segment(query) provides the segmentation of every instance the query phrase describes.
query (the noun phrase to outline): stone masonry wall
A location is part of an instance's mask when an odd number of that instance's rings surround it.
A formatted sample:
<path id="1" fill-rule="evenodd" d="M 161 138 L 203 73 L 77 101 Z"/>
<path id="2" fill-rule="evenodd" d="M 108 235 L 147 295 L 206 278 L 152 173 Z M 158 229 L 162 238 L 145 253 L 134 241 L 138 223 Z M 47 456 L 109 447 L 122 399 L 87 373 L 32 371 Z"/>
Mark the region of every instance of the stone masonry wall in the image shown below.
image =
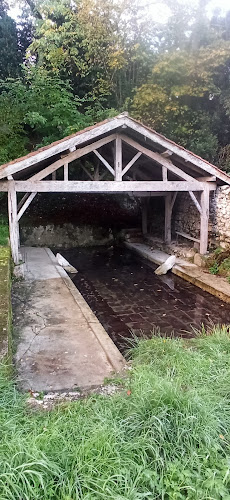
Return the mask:
<path id="1" fill-rule="evenodd" d="M 230 186 L 221 186 L 215 192 L 211 192 L 210 197 L 210 211 L 209 234 L 209 243 L 213 243 L 224 248 L 230 247 Z M 173 219 L 172 230 L 175 237 L 175 231 L 182 231 L 191 235 L 192 236 L 199 238 L 200 226 L 200 216 L 188 193 L 178 193 L 173 212 Z"/>

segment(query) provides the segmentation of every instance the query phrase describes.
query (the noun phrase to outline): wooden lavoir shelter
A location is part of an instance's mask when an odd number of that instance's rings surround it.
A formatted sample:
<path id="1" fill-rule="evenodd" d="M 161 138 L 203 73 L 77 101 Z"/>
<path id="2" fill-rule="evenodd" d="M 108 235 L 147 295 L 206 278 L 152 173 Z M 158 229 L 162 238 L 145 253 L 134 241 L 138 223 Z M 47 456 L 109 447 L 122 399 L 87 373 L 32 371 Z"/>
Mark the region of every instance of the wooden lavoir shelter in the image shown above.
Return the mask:
<path id="1" fill-rule="evenodd" d="M 209 202 L 210 191 L 216 190 L 217 185 L 230 184 L 230 176 L 213 165 L 128 116 L 125 112 L 113 118 L 106 120 L 20 158 L 0 166 L 0 191 L 8 192 L 8 204 L 10 239 L 12 255 L 15 263 L 19 263 L 19 248 L 20 244 L 19 229 L 19 221 L 38 192 L 115 193 L 130 193 L 144 198 L 143 203 L 142 221 L 143 233 L 147 231 L 147 216 L 145 198 L 152 196 L 163 196 L 165 200 L 165 241 L 170 244 L 171 238 L 171 227 L 172 211 L 178 192 L 188 192 L 200 217 L 200 254 L 207 253 L 208 240 Z M 24 194 L 18 203 L 18 193 Z"/>

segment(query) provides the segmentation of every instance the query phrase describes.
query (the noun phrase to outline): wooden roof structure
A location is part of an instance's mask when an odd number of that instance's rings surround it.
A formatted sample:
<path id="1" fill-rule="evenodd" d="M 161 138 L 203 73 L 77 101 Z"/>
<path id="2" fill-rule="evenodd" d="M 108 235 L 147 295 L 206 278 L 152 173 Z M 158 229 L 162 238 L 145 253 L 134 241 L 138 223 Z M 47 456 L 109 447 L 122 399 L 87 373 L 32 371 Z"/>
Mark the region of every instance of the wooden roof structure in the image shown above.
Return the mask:
<path id="1" fill-rule="evenodd" d="M 178 192 L 188 192 L 196 208 L 200 214 L 200 253 L 206 253 L 208 241 L 209 195 L 210 191 L 215 190 L 218 184 L 230 184 L 230 176 L 210 163 L 128 116 L 125 112 L 113 118 L 106 120 L 53 143 L 27 155 L 0 166 L 0 191 L 8 191 L 9 224 L 12 255 L 15 263 L 19 263 L 19 221 L 22 216 L 38 192 L 129 193 L 144 197 L 155 196 L 165 196 L 165 238 L 166 242 L 171 242 L 171 219 L 173 206 Z M 17 193 L 24 193 L 23 198 L 17 203 Z M 143 219 L 147 216 L 143 212 Z"/>

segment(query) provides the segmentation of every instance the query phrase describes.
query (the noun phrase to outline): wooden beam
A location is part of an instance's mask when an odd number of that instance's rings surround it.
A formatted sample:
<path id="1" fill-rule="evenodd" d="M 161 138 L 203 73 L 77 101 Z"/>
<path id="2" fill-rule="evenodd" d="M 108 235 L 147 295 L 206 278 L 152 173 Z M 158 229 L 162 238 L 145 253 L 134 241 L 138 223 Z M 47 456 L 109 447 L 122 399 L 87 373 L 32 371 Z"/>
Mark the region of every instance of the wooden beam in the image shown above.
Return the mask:
<path id="1" fill-rule="evenodd" d="M 172 151 L 171 151 L 167 149 L 167 150 L 162 153 L 161 152 L 161 156 L 165 158 L 168 158 L 173 155 Z"/>
<path id="2" fill-rule="evenodd" d="M 202 213 L 202 210 L 200 205 L 196 197 L 192 191 L 189 191 L 189 194 L 192 200 L 200 214 Z"/>
<path id="3" fill-rule="evenodd" d="M 36 192 L 32 192 L 27 198 L 25 202 L 18 211 L 17 216 L 17 217 L 18 222 L 30 204 L 33 200 L 37 193 Z"/>
<path id="4" fill-rule="evenodd" d="M 200 254 L 203 254 L 202 255 L 207 253 L 208 245 L 208 233 L 209 211 L 209 190 L 206 188 L 201 194 L 201 210 L 202 210 L 200 218 Z"/>
<path id="5" fill-rule="evenodd" d="M 171 202 L 171 211 L 172 211 L 176 200 L 177 194 L 177 192 L 173 193 L 173 194 Z"/>
<path id="6" fill-rule="evenodd" d="M 118 136 L 116 137 L 115 148 L 115 166 L 114 164 L 115 170 L 115 181 L 119 181 L 118 182 L 122 181 L 122 142 L 120 136 Z"/>
<path id="7" fill-rule="evenodd" d="M 141 152 L 146 156 L 152 159 L 157 163 L 160 165 L 165 167 L 172 172 L 178 177 L 184 180 L 188 181 L 192 181 L 198 184 L 200 182 L 195 179 L 183 171 L 172 163 L 169 159 L 162 157 L 162 155 L 156 152 L 151 151 L 151 150 L 144 147 L 134 140 L 124 135 L 121 135 L 122 140 Z"/>
<path id="8" fill-rule="evenodd" d="M 138 152 L 130 161 L 122 171 L 122 178 L 126 173 L 139 158 L 140 157 L 142 153 L 140 152 Z"/>
<path id="9" fill-rule="evenodd" d="M 216 176 L 207 176 L 205 177 L 199 177 L 196 179 L 202 182 L 216 182 Z"/>
<path id="10" fill-rule="evenodd" d="M 64 166 L 64 181 L 68 181 L 69 174 L 68 169 L 68 163 L 65 163 Z"/>
<path id="11" fill-rule="evenodd" d="M 30 195 L 31 194 L 27 192 L 22 198 L 19 202 L 17 207 L 17 211 L 20 211 L 21 207 L 23 206 L 25 202 L 28 198 Z"/>
<path id="12" fill-rule="evenodd" d="M 102 146 L 111 142 L 115 139 L 116 135 L 114 134 L 107 137 L 106 137 L 80 149 L 79 149 L 60 159 L 55 162 L 39 172 L 31 177 L 30 180 L 41 180 L 43 179 L 61 167 L 66 163 L 70 163 L 75 160 L 89 153 Z"/>
<path id="13" fill-rule="evenodd" d="M 167 167 L 163 166 L 162 167 L 162 179 L 163 181 L 167 181 L 168 179 L 168 171 Z"/>
<path id="14" fill-rule="evenodd" d="M 156 143 L 156 144 L 160 145 L 166 149 L 170 149 L 171 152 L 175 154 L 194 165 L 211 175 L 215 175 L 229 185 L 230 183 L 230 176 L 223 172 L 219 170 L 216 172 L 215 166 L 214 166 L 191 152 L 181 147 L 175 143 L 167 139 L 163 136 L 139 123 L 133 120 L 128 117 L 124 117 L 124 124 L 126 124 L 129 129 L 134 131 L 143 137 L 144 136 L 152 142 L 152 144 Z"/>
<path id="15" fill-rule="evenodd" d="M 172 202 L 172 197 L 171 193 L 166 196 L 165 197 L 165 239 L 164 237 L 166 245 L 171 243 L 171 226 L 172 210 L 171 206 Z"/>
<path id="16" fill-rule="evenodd" d="M 182 181 L 121 181 L 63 181 L 35 181 L 27 180 L 25 181 L 15 181 L 15 187 L 17 192 L 93 192 L 119 192 L 142 191 L 150 192 L 153 191 L 163 191 L 167 192 L 184 191 L 200 191 L 204 188 L 205 184 Z M 2 186 L 0 182 L 0 192 Z"/>
<path id="17" fill-rule="evenodd" d="M 52 171 L 52 180 L 56 180 L 56 169 L 53 173 Z"/>
<path id="18" fill-rule="evenodd" d="M 114 170 L 104 157 L 95 149 L 95 150 L 92 151 L 95 153 L 95 154 L 106 167 L 112 174 L 113 176 L 115 175 L 115 171 Z"/>
<path id="19" fill-rule="evenodd" d="M 13 260 L 16 265 L 19 264 L 19 227 L 17 217 L 17 195 L 15 187 L 15 182 L 11 180 L 10 182 L 9 180 L 8 201 L 8 206 L 9 226 L 10 242 L 11 248 L 11 252 Z"/>

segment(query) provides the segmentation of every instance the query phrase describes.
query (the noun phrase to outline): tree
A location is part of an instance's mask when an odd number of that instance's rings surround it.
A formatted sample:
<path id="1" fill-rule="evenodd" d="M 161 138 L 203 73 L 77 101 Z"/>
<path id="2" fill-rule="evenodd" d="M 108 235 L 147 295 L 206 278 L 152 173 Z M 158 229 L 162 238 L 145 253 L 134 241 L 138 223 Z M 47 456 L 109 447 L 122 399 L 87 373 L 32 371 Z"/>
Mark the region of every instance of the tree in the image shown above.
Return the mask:
<path id="1" fill-rule="evenodd" d="M 18 76 L 20 67 L 19 65 L 23 60 L 19 58 L 18 41 L 16 23 L 12 18 L 8 16 L 7 11 L 8 7 L 6 3 L 2 0 L 0 0 L 0 79 L 4 79 L 9 77 L 14 78 Z"/>

